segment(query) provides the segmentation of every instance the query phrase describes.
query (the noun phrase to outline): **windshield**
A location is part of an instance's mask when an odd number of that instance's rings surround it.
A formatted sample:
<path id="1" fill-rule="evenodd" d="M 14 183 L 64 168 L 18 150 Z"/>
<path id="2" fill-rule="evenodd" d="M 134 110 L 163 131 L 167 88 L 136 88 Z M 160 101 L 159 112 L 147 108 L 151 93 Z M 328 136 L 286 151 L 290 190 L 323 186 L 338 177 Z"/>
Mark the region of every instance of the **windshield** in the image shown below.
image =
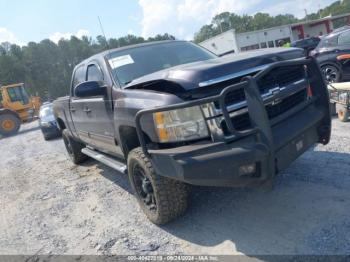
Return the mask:
<path id="1" fill-rule="evenodd" d="M 317 47 L 317 48 L 332 47 L 336 46 L 338 43 L 338 37 L 336 34 L 336 36 L 324 38 L 320 41 Z"/>
<path id="2" fill-rule="evenodd" d="M 28 104 L 29 102 L 29 97 L 26 91 L 23 86 L 17 86 L 15 87 L 11 87 L 7 89 L 11 102 L 21 102 L 24 104 Z"/>
<path id="3" fill-rule="evenodd" d="M 137 47 L 133 48 L 114 52 L 109 55 L 108 60 L 112 69 L 112 73 L 116 81 L 120 83 L 123 86 L 129 83 L 135 79 L 151 73 L 179 65 L 194 62 L 206 60 L 215 58 L 216 56 L 208 51 L 190 42 L 168 42 L 157 44 Z"/>

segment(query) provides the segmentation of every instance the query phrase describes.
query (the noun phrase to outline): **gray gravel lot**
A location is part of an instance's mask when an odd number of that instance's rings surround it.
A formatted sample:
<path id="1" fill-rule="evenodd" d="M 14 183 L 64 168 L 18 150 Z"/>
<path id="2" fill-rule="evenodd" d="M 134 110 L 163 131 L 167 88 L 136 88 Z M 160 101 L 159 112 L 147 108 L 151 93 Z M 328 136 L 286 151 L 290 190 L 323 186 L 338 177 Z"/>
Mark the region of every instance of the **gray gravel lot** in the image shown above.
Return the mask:
<path id="1" fill-rule="evenodd" d="M 61 139 L 45 142 L 36 122 L 24 125 L 18 135 L 0 139 L 0 199 L 0 254 L 204 254 L 246 254 L 251 256 L 266 254 L 350 254 L 350 123 L 342 123 L 334 118 L 332 140 L 328 146 L 320 145 L 307 152 L 277 178 L 275 188 L 268 192 L 258 189 L 205 188 L 194 188 L 191 194 L 189 209 L 185 216 L 168 225 L 160 227 L 154 225 L 147 220 L 139 208 L 130 190 L 127 177 L 103 165 L 91 160 L 82 166 L 74 166 L 68 159 Z"/>

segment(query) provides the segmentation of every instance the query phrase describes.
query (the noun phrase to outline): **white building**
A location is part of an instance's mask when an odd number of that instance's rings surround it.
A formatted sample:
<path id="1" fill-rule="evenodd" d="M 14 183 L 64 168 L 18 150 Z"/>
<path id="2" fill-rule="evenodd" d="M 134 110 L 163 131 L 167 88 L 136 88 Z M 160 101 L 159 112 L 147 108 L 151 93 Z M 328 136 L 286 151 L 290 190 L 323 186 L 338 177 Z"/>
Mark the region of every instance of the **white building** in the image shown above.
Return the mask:
<path id="1" fill-rule="evenodd" d="M 332 23 L 336 20 L 341 19 L 345 19 L 346 23 L 350 25 L 350 13 L 335 16 L 331 16 L 315 20 L 302 22 L 288 25 L 281 26 L 244 33 L 235 33 L 235 30 L 230 30 L 204 41 L 198 44 L 218 55 L 222 55 L 227 53 L 244 51 L 263 48 L 270 48 L 277 47 L 280 40 L 286 42 L 290 42 L 310 37 L 326 35 L 332 32 L 334 28 Z"/>
<path id="2" fill-rule="evenodd" d="M 235 30 L 233 29 L 232 29 L 211 38 L 200 43 L 198 44 L 200 45 L 214 53 L 218 55 L 221 55 L 232 52 L 237 52 L 238 48 L 236 38 Z"/>

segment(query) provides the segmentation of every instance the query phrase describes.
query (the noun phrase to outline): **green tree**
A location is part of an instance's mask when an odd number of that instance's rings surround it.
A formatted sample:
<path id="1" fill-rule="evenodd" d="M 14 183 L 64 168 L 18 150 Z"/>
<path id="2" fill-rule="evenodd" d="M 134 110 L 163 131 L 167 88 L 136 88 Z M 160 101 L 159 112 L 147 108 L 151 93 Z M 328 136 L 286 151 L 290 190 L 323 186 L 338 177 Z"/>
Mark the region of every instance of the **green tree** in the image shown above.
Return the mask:
<path id="1" fill-rule="evenodd" d="M 42 40 L 40 43 L 30 42 L 25 46 L 21 47 L 17 45 L 13 45 L 7 42 L 0 44 L 0 84 L 7 84 L 20 82 L 24 82 L 30 93 L 34 95 L 38 94 L 44 99 L 53 99 L 68 94 L 73 69 L 78 63 L 94 54 L 110 48 L 114 48 L 146 42 L 151 41 L 174 40 L 174 36 L 168 34 L 158 35 L 146 39 L 130 34 L 124 37 L 107 39 L 102 36 L 97 36 L 95 40 L 90 37 L 84 36 L 80 39 L 74 36 L 69 39 L 62 39 L 56 44 L 48 39 Z"/>

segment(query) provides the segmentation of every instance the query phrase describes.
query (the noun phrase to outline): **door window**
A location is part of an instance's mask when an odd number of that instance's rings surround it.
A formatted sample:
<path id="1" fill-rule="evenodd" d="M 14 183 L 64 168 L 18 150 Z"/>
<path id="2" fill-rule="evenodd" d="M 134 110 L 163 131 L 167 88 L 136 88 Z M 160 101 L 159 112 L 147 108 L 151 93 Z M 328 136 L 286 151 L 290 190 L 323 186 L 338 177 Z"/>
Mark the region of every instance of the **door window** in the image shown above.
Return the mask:
<path id="1" fill-rule="evenodd" d="M 73 81 L 73 88 L 77 86 L 79 84 L 85 81 L 85 74 L 84 67 L 82 66 L 77 68 L 74 74 Z"/>
<path id="2" fill-rule="evenodd" d="M 94 65 L 89 65 L 87 69 L 87 81 L 103 81 L 103 75 L 101 71 L 97 66 L 93 64 Z"/>
<path id="3" fill-rule="evenodd" d="M 25 90 L 23 86 L 18 86 L 16 87 L 12 87 L 8 89 L 8 94 L 10 98 L 11 102 L 21 102 L 24 104 L 28 104 L 29 102 L 29 97 Z"/>
<path id="4" fill-rule="evenodd" d="M 339 35 L 338 40 L 338 44 L 341 45 L 350 44 L 350 31 L 347 31 Z"/>

